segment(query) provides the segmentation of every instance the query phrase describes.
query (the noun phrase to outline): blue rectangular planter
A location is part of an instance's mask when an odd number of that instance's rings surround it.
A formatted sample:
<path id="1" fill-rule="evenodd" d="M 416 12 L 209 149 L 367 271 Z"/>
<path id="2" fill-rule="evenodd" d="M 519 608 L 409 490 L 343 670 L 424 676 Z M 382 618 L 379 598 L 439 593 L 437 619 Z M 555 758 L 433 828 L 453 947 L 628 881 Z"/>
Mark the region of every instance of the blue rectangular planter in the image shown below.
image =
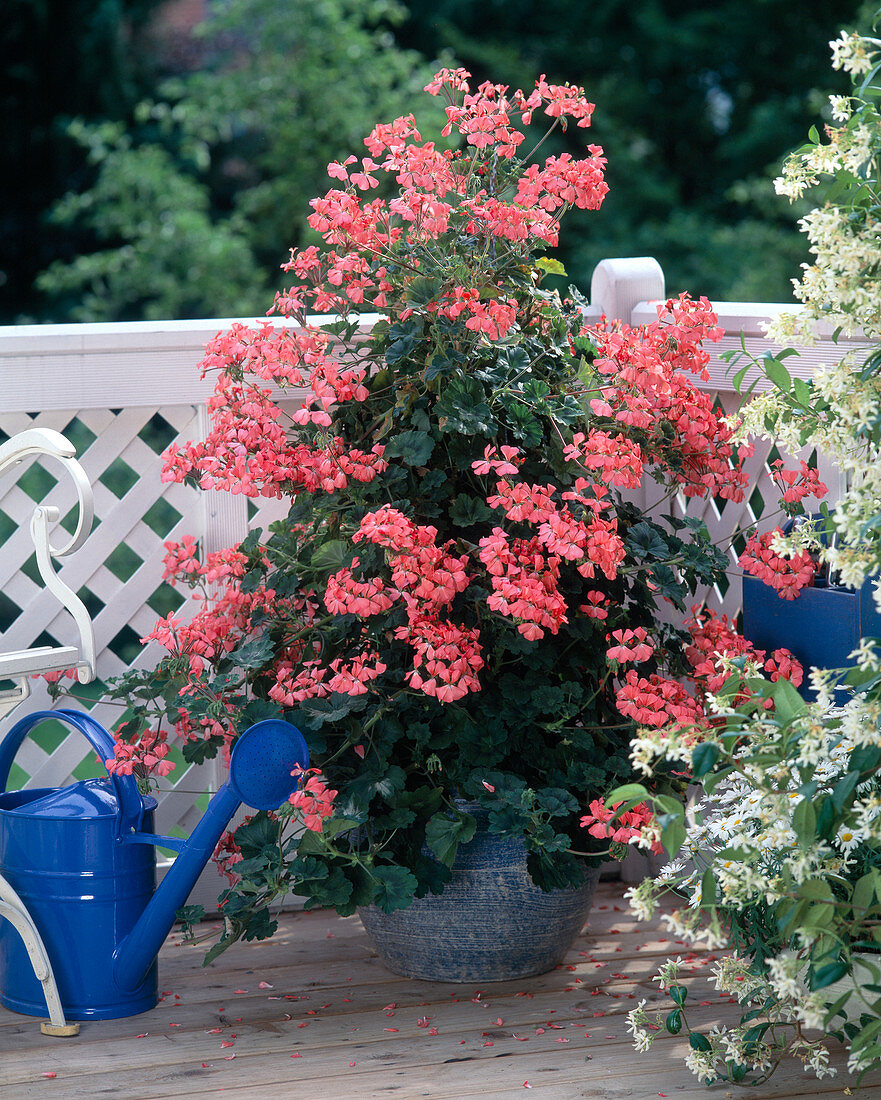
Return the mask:
<path id="1" fill-rule="evenodd" d="M 743 635 L 756 647 L 770 653 L 781 647 L 789 649 L 805 668 L 805 679 L 799 691 L 805 699 L 814 698 L 808 686 L 809 667 L 830 668 L 850 667 L 854 663 L 849 657 L 864 636 L 881 636 L 881 615 L 876 611 L 873 596 L 873 579 L 868 580 L 857 590 L 823 587 L 804 588 L 795 600 L 782 600 L 773 589 L 753 576 L 743 576 Z M 842 702 L 846 692 L 837 692 L 836 696 Z"/>

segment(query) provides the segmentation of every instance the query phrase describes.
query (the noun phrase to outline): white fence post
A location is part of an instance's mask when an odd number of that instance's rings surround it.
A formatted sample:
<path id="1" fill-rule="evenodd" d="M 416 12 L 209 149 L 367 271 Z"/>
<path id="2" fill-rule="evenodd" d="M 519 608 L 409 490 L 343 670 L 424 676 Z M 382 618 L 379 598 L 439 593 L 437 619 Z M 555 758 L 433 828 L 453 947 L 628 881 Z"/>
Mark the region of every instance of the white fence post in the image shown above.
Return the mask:
<path id="1" fill-rule="evenodd" d="M 591 304 L 601 309 L 603 314 L 610 320 L 621 320 L 630 323 L 634 308 L 640 303 L 665 298 L 665 282 L 663 270 L 657 260 L 651 257 L 613 258 L 601 261 L 594 270 L 591 282 Z"/>

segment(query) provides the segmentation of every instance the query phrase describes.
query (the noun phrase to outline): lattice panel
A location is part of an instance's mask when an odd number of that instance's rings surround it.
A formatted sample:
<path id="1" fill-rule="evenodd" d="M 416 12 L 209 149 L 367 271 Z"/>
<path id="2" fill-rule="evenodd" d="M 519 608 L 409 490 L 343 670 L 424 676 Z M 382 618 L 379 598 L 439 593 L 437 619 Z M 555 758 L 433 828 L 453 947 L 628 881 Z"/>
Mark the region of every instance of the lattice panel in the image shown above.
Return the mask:
<path id="1" fill-rule="evenodd" d="M 72 688 L 80 704 L 110 729 L 120 708 L 100 699 L 103 681 L 132 667 L 150 667 L 162 653 L 158 647 L 142 647 L 139 640 L 163 614 L 188 614 L 186 595 L 162 582 L 164 541 L 202 532 L 203 522 L 200 495 L 191 489 L 161 482 L 161 454 L 173 440 L 194 438 L 198 429 L 197 409 L 187 406 L 0 415 L 2 438 L 34 426 L 52 427 L 69 437 L 94 487 L 96 520 L 86 545 L 68 559 L 56 559 L 60 577 L 80 596 L 92 615 L 96 638 L 98 680 Z M 59 507 L 62 525 L 71 531 L 76 520 L 75 491 L 60 466 L 45 458 L 23 463 L 0 484 L 0 630 L 5 651 L 38 644 L 70 644 L 77 637 L 73 621 L 42 584 L 34 562 L 28 522 L 37 502 Z M 86 742 L 60 723 L 45 723 L 23 743 L 10 781 L 18 786 L 54 786 L 102 772 Z M 178 755 L 178 768 L 163 783 L 157 826 L 163 832 L 189 831 L 195 817 L 194 802 L 201 792 L 216 786 L 215 767 L 186 768 Z M 34 679 L 31 698 L 3 722 L 0 734 L 25 712 L 52 707 L 43 681 Z"/>
<path id="2" fill-rule="evenodd" d="M 770 440 L 754 440 L 755 452 L 743 465 L 749 479 L 744 499 L 739 503 L 719 498 L 687 498 L 679 493 L 673 503 L 673 513 L 681 518 L 686 515 L 704 520 L 713 541 L 725 549 L 730 562 L 724 579 L 716 586 L 699 589 L 690 602 L 695 606 L 705 605 L 734 619 L 739 614 L 742 604 L 742 570 L 737 560 L 744 547 L 750 529 L 757 527 L 761 533 L 770 530 L 785 521 L 778 504 L 778 492 L 771 478 L 770 462 L 782 457 L 789 466 L 794 458 L 774 445 Z M 714 404 L 728 414 L 736 413 L 741 401 L 740 394 L 729 391 L 713 393 Z M 834 499 L 837 480 L 834 469 L 821 459 L 820 476 L 830 489 L 829 503 Z M 646 493 L 646 505 L 654 505 L 664 496 L 661 487 L 652 482 Z M 798 457 L 808 459 L 811 450 L 808 446 Z"/>

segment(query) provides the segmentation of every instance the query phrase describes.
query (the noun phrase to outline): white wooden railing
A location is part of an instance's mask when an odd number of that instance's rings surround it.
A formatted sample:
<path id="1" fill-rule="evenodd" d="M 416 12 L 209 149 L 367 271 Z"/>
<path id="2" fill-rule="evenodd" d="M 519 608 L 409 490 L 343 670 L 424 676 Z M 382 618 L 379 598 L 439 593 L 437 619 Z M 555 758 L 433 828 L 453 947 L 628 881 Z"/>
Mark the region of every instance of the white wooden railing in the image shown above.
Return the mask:
<path id="1" fill-rule="evenodd" d="M 95 489 L 96 528 L 85 546 L 63 563 L 60 578 L 84 599 L 95 623 L 98 679 L 93 687 L 92 713 L 109 728 L 119 710 L 100 698 L 101 681 L 130 667 L 150 667 L 158 653 L 137 643 L 160 615 L 179 611 L 186 595 L 162 583 L 163 542 L 193 533 L 207 551 L 234 543 L 281 514 L 281 505 L 216 492 L 204 493 L 160 482 L 161 452 L 169 443 L 202 437 L 207 425 L 206 406 L 213 380 L 201 380 L 197 366 L 206 342 L 232 323 L 227 318 L 215 320 L 0 327 L 0 441 L 29 427 L 50 427 L 69 436 Z M 67 644 L 72 625 L 42 586 L 33 564 L 27 528 L 35 502 L 58 506 L 62 520 L 76 505 L 72 487 L 47 465 L 0 480 L 0 630 L 3 650 Z M 657 316 L 653 302 L 665 296 L 663 272 L 655 260 L 643 258 L 603 260 L 593 275 L 589 316 L 617 317 L 639 324 Z M 17 785 L 52 785 L 93 773 L 94 756 L 60 728 L 44 727 L 23 746 L 11 781 Z M 742 333 L 751 351 L 767 350 L 760 324 L 785 306 L 720 302 L 717 307 L 726 335 L 711 363 L 709 387 L 728 412 L 739 402 L 718 352 L 739 347 Z M 163 833 L 188 833 L 220 777 L 214 764 L 194 768 L 177 767 L 160 798 L 157 827 Z M 768 444 L 758 447 L 750 466 L 751 485 L 744 504 L 707 501 L 702 512 L 712 531 L 721 538 L 769 513 L 775 494 L 768 475 Z M 809 378 L 818 363 L 841 357 L 827 339 L 800 358 L 786 360 L 791 373 Z M 733 615 L 739 609 L 740 589 L 734 566 L 728 586 L 709 594 L 709 603 Z M 36 684 L 29 707 L 49 705 L 44 685 Z M 824 466 L 820 475 L 834 489 L 835 473 Z M 15 717 L 0 722 L 1 737 Z M 218 879 L 214 875 L 208 893 L 216 895 Z"/>

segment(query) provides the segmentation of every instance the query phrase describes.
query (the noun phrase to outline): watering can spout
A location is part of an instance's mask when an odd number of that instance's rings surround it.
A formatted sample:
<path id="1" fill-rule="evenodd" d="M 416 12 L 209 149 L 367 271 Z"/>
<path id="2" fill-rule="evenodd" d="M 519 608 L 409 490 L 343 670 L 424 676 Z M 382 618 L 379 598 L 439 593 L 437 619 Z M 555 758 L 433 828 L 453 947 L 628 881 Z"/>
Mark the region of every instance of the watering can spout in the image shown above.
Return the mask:
<path id="1" fill-rule="evenodd" d="M 270 719 L 255 724 L 243 733 L 232 750 L 229 777 L 216 794 L 134 927 L 114 951 L 114 980 L 121 990 L 130 991 L 139 987 L 171 928 L 177 912 L 184 903 L 234 814 L 242 804 L 261 810 L 276 810 L 296 788 L 297 780 L 291 773 L 308 767 L 308 751 L 303 737 L 295 727 L 282 720 Z"/>

